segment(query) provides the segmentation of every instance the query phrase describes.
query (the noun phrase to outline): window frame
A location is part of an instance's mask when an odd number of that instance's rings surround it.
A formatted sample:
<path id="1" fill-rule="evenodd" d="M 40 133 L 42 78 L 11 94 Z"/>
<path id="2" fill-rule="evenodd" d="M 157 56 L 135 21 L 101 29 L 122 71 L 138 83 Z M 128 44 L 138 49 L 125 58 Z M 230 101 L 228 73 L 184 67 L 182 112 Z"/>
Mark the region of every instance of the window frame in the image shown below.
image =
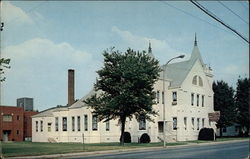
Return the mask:
<path id="1" fill-rule="evenodd" d="M 84 131 L 88 131 L 88 115 L 86 113 L 84 116 Z"/>
<path id="2" fill-rule="evenodd" d="M 160 91 L 158 90 L 156 94 L 156 100 L 158 101 L 156 101 L 158 105 L 160 102 Z"/>
<path id="3" fill-rule="evenodd" d="M 200 130 L 200 118 L 197 118 L 197 130 Z"/>
<path id="4" fill-rule="evenodd" d="M 177 117 L 173 117 L 173 130 L 177 130 L 177 128 L 178 122 Z"/>
<path id="5" fill-rule="evenodd" d="M 195 93 L 191 93 L 191 106 L 194 106 L 194 102 L 195 100 L 194 99 Z"/>
<path id="6" fill-rule="evenodd" d="M 72 115 L 71 120 L 72 131 L 75 131 L 75 117 L 73 116 Z"/>
<path id="7" fill-rule="evenodd" d="M 67 117 L 62 117 L 62 131 L 67 131 Z"/>
<path id="8" fill-rule="evenodd" d="M 196 100 L 197 104 L 196 102 L 197 107 L 199 107 L 199 98 L 200 94 L 197 94 L 196 97 L 197 98 Z"/>
<path id="9" fill-rule="evenodd" d="M 43 122 L 44 121 L 40 120 L 40 131 L 43 132 Z"/>
<path id="10" fill-rule="evenodd" d="M 138 118 L 140 118 L 138 122 L 139 122 L 139 130 L 146 130 L 146 121 L 145 116 L 141 116 Z"/>
<path id="11" fill-rule="evenodd" d="M 59 117 L 55 117 L 55 130 L 56 132 L 59 131 Z"/>
<path id="12" fill-rule="evenodd" d="M 80 116 L 77 116 L 77 131 L 81 131 L 81 121 Z"/>
<path id="13" fill-rule="evenodd" d="M 92 115 L 92 131 L 98 131 L 98 116 L 96 115 Z"/>

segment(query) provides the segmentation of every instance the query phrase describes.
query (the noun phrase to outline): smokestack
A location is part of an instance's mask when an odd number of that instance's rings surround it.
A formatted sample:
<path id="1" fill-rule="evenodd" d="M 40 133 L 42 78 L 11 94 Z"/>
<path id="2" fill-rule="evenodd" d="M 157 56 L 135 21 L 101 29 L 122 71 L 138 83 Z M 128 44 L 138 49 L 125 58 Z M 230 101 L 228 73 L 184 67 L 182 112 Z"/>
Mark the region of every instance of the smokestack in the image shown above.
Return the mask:
<path id="1" fill-rule="evenodd" d="M 73 104 L 75 102 L 74 95 L 74 71 L 73 69 L 69 69 L 68 72 L 68 104 L 69 106 Z"/>

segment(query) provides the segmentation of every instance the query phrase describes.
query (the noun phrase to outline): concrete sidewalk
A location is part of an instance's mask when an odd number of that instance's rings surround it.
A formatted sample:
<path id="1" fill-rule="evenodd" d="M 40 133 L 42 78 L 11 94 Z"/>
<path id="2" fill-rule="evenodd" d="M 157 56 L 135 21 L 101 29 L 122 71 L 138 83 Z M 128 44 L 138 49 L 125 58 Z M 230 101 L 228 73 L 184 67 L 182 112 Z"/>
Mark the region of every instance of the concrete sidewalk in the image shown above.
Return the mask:
<path id="1" fill-rule="evenodd" d="M 113 154 L 131 152 L 138 152 L 148 150 L 155 150 L 170 149 L 181 147 L 186 147 L 198 145 L 208 145 L 228 143 L 232 143 L 245 141 L 249 141 L 249 139 L 243 139 L 241 140 L 220 141 L 218 142 L 198 143 L 189 143 L 184 145 L 168 146 L 166 148 L 160 147 L 147 147 L 128 149 L 110 150 L 101 151 L 83 152 L 72 153 L 58 154 L 47 155 L 31 156 L 10 157 L 4 159 L 42 159 L 61 158 L 67 158 L 81 156 L 92 156 L 104 154 Z"/>

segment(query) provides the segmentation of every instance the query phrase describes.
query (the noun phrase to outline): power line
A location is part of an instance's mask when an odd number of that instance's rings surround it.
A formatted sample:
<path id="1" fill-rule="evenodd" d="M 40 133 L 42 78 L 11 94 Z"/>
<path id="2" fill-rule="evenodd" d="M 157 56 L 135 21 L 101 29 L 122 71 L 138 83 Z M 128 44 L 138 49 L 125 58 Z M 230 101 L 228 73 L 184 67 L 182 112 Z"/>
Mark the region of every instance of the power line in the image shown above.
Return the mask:
<path id="1" fill-rule="evenodd" d="M 169 6 L 170 7 L 180 11 L 184 13 L 185 14 L 197 19 L 206 23 L 212 26 L 225 31 L 229 33 L 230 33 L 230 32 L 213 24 L 208 22 L 209 21 L 207 21 L 203 19 L 188 12 L 186 12 L 186 11 L 176 7 L 170 4 L 165 1 L 159 1 Z"/>
<path id="2" fill-rule="evenodd" d="M 249 41 L 242 35 L 234 29 L 227 24 L 226 24 L 214 14 L 208 10 L 196 1 L 190 0 L 190 2 L 194 4 L 194 5 L 200 9 L 208 15 L 223 25 L 232 31 L 240 37 L 249 44 Z"/>
<path id="3" fill-rule="evenodd" d="M 237 14 L 224 4 L 222 2 L 218 1 L 218 2 L 232 13 L 243 21 L 247 24 L 250 24 L 246 21 L 241 17 Z"/>

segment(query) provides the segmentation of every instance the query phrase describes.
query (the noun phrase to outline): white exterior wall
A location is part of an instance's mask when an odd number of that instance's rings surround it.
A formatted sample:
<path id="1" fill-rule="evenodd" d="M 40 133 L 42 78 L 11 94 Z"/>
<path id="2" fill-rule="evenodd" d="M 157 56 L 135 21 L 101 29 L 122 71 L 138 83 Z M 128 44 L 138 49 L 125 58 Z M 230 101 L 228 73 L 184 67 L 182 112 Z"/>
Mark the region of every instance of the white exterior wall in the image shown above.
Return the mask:
<path id="1" fill-rule="evenodd" d="M 168 142 L 192 140 L 197 140 L 199 131 L 202 127 L 202 119 L 205 118 L 205 123 L 204 127 L 211 127 L 215 129 L 215 123 L 213 122 L 209 125 L 208 113 L 214 112 L 213 105 L 212 76 L 208 77 L 204 72 L 204 71 L 198 59 L 188 74 L 180 87 L 174 88 L 169 87 L 171 82 L 170 79 L 165 81 L 165 102 L 166 110 L 165 108 L 166 128 L 166 141 Z M 120 134 L 120 125 L 118 124 L 118 120 L 110 120 L 110 130 L 106 132 L 106 123 L 102 122 L 98 122 L 98 131 L 92 131 L 92 116 L 91 109 L 85 106 L 78 108 L 69 108 L 63 111 L 52 111 L 53 117 L 32 117 L 32 142 L 48 142 L 51 138 L 57 142 L 83 142 L 83 133 L 84 135 L 84 142 L 87 143 L 114 142 L 119 142 Z M 153 118 L 155 122 L 146 121 L 146 130 L 139 130 L 139 122 L 134 117 L 131 121 L 127 118 L 125 130 L 126 131 L 130 132 L 132 142 L 138 142 L 138 138 L 144 133 L 147 133 L 150 137 L 152 142 L 160 142 L 163 138 L 163 133 L 158 131 L 158 121 L 163 121 L 163 110 L 162 97 L 163 83 L 161 79 L 155 83 L 154 90 L 155 92 L 160 91 L 160 102 L 152 107 L 157 111 L 158 111 L 159 115 Z M 193 85 L 192 80 L 195 75 L 200 76 L 203 80 L 203 86 Z M 67 131 L 62 131 L 62 117 L 67 117 Z M 172 105 L 172 92 L 177 91 L 177 105 Z M 88 115 L 88 131 L 84 130 L 84 114 Z M 59 117 L 59 130 L 55 132 L 55 117 Z M 173 117 L 177 117 L 177 130 L 173 130 Z M 72 116 L 75 116 L 75 131 L 72 131 Z M 77 116 L 80 116 L 80 131 L 77 130 Z M 194 100 L 194 106 L 191 106 L 191 93 L 195 93 Z M 196 94 L 200 94 L 199 106 L 196 105 Z M 204 107 L 201 106 L 201 95 L 205 95 Z M 40 131 L 40 120 L 43 120 L 44 128 L 43 132 Z M 51 132 L 48 132 L 47 127 L 48 122 L 52 122 Z M 200 118 L 200 129 L 197 131 L 197 118 Z M 184 117 L 187 117 L 187 128 L 184 127 Z M 36 133 L 36 121 L 39 121 L 39 129 Z M 192 117 L 195 118 L 193 128 L 191 121 Z"/>

